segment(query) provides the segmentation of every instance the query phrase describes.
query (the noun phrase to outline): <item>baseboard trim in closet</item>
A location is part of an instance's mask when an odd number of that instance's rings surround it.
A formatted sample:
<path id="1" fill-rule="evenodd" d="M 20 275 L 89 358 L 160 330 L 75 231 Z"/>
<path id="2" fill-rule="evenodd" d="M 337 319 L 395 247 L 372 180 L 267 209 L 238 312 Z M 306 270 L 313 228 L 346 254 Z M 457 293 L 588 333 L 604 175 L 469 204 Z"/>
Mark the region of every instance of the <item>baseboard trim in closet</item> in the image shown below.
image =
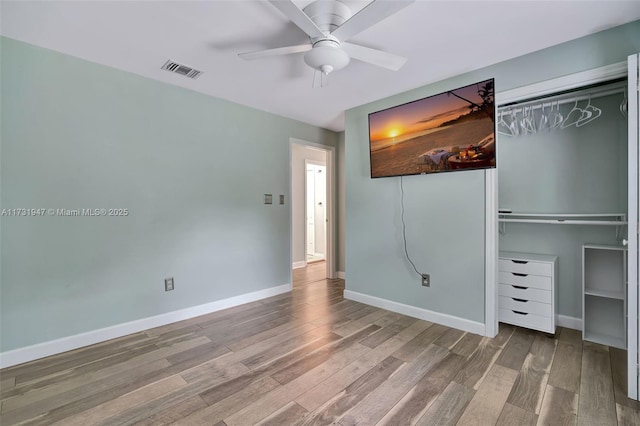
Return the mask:
<path id="1" fill-rule="evenodd" d="M 0 353 L 0 368 L 4 368 L 87 346 L 157 327 L 255 301 L 291 291 L 293 285 L 285 284 L 233 297 L 153 316 L 82 333 L 58 339 Z"/>
<path id="2" fill-rule="evenodd" d="M 409 316 L 443 325 L 480 335 L 485 335 L 485 324 L 446 314 L 440 313 L 417 307 L 352 291 L 344 289 L 344 298 Z"/>
<path id="3" fill-rule="evenodd" d="M 557 315 L 557 326 L 578 330 L 582 331 L 582 319 L 574 317 L 571 317 L 563 315 Z"/>

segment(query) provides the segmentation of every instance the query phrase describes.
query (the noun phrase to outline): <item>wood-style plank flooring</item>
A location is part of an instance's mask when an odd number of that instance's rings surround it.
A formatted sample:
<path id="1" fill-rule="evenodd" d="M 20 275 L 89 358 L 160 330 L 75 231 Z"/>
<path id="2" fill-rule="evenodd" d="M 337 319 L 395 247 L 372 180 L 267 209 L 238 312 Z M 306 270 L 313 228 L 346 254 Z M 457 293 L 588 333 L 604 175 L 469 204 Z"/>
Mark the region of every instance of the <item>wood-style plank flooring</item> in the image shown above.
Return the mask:
<path id="1" fill-rule="evenodd" d="M 600 425 L 640 425 L 640 403 L 626 398 L 626 352 L 582 341 L 578 331 L 561 328 L 556 337 L 502 324 L 497 338 L 486 338 L 343 299 L 344 281 L 324 279 L 324 262 L 294 271 L 294 287 L 292 292 L 2 370 L 0 374 L 1 397 L 0 424 L 121 425 L 335 425 Z"/>

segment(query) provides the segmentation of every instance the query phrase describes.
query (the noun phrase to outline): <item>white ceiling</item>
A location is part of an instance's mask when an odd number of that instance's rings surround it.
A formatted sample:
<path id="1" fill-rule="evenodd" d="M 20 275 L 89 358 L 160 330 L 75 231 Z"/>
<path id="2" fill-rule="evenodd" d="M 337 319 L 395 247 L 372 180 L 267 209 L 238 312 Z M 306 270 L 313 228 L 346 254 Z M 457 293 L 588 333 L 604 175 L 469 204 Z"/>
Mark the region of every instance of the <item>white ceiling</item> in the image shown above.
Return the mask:
<path id="1" fill-rule="evenodd" d="M 352 42 L 409 57 L 407 64 L 398 73 L 378 68 L 355 60 L 346 68 L 331 74 L 329 87 L 312 89 L 313 71 L 304 64 L 302 53 L 247 62 L 238 58 L 237 53 L 304 43 L 309 38 L 265 0 L 199 1 L 2 1 L 0 28 L 2 35 L 109 66 L 336 131 L 344 130 L 344 110 L 459 74 L 626 23 L 640 19 L 640 1 L 419 1 L 352 38 Z M 196 81 L 159 69 L 168 58 L 205 72 Z M 356 11 L 369 2 L 344 0 Z M 295 3 L 300 7 L 306 6 L 310 1 L 300 0 Z"/>

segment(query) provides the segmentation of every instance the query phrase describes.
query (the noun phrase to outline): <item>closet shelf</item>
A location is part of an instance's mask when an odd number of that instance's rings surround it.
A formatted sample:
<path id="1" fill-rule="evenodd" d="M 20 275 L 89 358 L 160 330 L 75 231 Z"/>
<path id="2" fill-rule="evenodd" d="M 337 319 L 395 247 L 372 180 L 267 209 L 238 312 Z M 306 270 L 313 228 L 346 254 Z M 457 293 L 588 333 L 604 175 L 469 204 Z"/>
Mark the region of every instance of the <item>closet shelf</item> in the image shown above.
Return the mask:
<path id="1" fill-rule="evenodd" d="M 589 340 L 587 341 L 597 342 L 601 344 L 618 348 L 626 348 L 626 341 L 625 337 L 618 337 L 603 333 L 593 332 L 588 331 L 583 333 L 583 340 Z"/>
<path id="2" fill-rule="evenodd" d="M 606 226 L 616 226 L 616 238 L 619 242 L 622 238 L 623 227 L 627 225 L 626 214 L 622 213 L 588 213 L 584 214 L 574 213 L 562 213 L 558 214 L 548 213 L 524 213 L 504 212 L 498 213 L 499 230 L 501 234 L 506 234 L 506 223 L 520 223 L 541 224 L 564 225 L 583 225 Z"/>
<path id="3" fill-rule="evenodd" d="M 538 213 L 499 213 L 499 222 L 512 223 L 532 223 L 555 224 L 599 225 L 603 225 L 618 226 L 627 224 L 626 215 L 621 213 L 613 213 L 597 214 L 593 213 L 587 214 L 560 214 Z"/>
<path id="4" fill-rule="evenodd" d="M 585 287 L 584 294 L 588 296 L 600 297 L 621 300 L 625 300 L 625 293 L 621 291 L 617 291 L 598 289 L 593 289 Z"/>
<path id="5" fill-rule="evenodd" d="M 562 224 L 585 225 L 603 225 L 616 226 L 625 225 L 628 223 L 625 221 L 617 221 L 595 220 L 576 220 L 554 219 L 529 219 L 525 218 L 521 219 L 505 218 L 500 218 L 498 221 L 508 223 L 532 223 L 555 224 Z"/>

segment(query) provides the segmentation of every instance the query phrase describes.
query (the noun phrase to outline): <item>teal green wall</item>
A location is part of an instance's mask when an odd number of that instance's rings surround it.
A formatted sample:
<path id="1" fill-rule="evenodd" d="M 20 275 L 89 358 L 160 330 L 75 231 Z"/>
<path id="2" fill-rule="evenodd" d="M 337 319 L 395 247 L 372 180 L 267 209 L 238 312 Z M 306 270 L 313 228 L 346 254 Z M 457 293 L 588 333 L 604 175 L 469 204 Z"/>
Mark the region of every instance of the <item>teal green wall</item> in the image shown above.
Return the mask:
<path id="1" fill-rule="evenodd" d="M 469 171 L 404 178 L 408 249 L 419 270 L 431 274 L 431 288 L 421 287 L 419 280 L 404 257 L 402 242 L 398 178 L 370 179 L 367 117 L 369 113 L 493 77 L 498 92 L 626 60 L 628 55 L 640 51 L 640 21 L 632 23 L 444 80 L 349 110 L 346 114 L 345 144 L 346 148 L 346 240 L 347 290 L 358 292 L 478 322 L 484 322 L 484 198 L 484 171 Z M 499 50 L 499 42 L 486 48 Z"/>
<path id="2" fill-rule="evenodd" d="M 290 205 L 262 205 L 263 193 L 284 194 L 289 201 L 289 137 L 336 146 L 337 134 L 322 129 L 9 39 L 1 38 L 1 208 L 128 208 L 128 217 L 1 217 L 1 352 L 289 283 L 290 279 Z M 164 292 L 164 277 L 175 276 L 175 291 Z"/>

